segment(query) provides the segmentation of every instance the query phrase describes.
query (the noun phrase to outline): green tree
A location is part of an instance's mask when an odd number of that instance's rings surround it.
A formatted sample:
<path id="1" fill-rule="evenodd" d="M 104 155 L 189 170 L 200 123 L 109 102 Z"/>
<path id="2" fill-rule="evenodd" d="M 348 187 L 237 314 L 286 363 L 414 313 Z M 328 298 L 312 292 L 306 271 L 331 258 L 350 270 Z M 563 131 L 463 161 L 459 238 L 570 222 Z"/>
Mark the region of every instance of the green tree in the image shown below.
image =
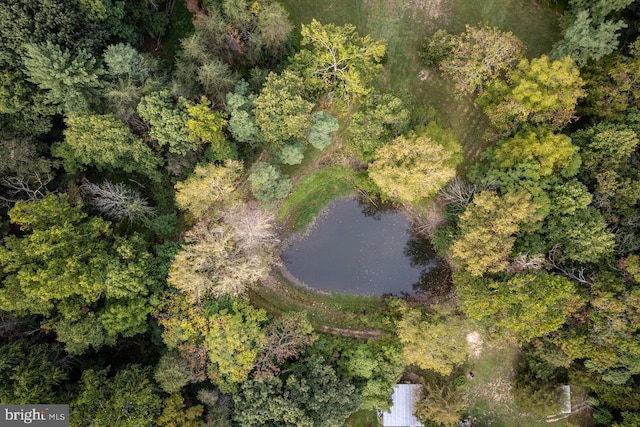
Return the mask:
<path id="1" fill-rule="evenodd" d="M 631 48 L 631 56 L 627 56 L 617 53 L 612 54 L 582 69 L 582 76 L 585 82 L 586 97 L 579 109 L 582 115 L 616 121 L 623 121 L 629 110 L 640 101 L 640 68 L 638 64 L 639 45 L 635 44 Z"/>
<path id="2" fill-rule="evenodd" d="M 157 168 L 162 162 L 161 158 L 157 155 L 135 135 L 131 133 L 126 125 L 112 115 L 70 115 L 66 120 L 65 138 L 63 142 L 54 144 L 51 151 L 54 156 L 62 158 L 65 170 L 70 173 L 78 172 L 83 164 L 96 166 L 98 170 L 121 169 L 127 173 L 136 172 L 146 176 L 154 181 L 160 181 L 160 176 Z"/>
<path id="3" fill-rule="evenodd" d="M 301 163 L 304 157 L 305 147 L 301 142 L 297 141 L 292 141 L 281 146 L 277 154 L 278 159 L 281 163 L 291 165 L 296 165 Z"/>
<path id="4" fill-rule="evenodd" d="M 522 42 L 510 32 L 503 32 L 494 27 L 482 26 L 477 27 L 467 25 L 465 31 L 461 35 L 451 37 L 452 51 L 438 64 L 443 73 L 454 81 L 457 93 L 475 95 L 481 94 L 488 83 L 500 77 L 514 66 L 523 58 L 525 48 Z"/>
<path id="5" fill-rule="evenodd" d="M 316 149 L 322 150 L 332 143 L 332 134 L 339 129 L 339 123 L 337 118 L 324 111 L 317 111 L 313 113 L 313 120 L 310 129 L 308 139 L 309 143 Z"/>
<path id="6" fill-rule="evenodd" d="M 555 134 L 545 129 L 535 129 L 533 130 L 524 130 L 501 143 L 494 153 L 494 158 L 498 161 L 501 168 L 508 169 L 518 164 L 527 163 L 536 164 L 540 177 L 546 177 L 556 174 L 564 176 L 572 176 L 577 173 L 580 161 L 578 154 L 578 147 L 574 145 L 568 136 L 560 134 Z"/>
<path id="7" fill-rule="evenodd" d="M 21 136 L 33 136 L 46 133 L 51 129 L 52 125 L 51 117 L 56 113 L 57 107 L 48 103 L 46 95 L 27 80 L 25 75 L 20 71 L 11 71 L 5 70 L 0 72 L 0 126 L 5 132 Z"/>
<path id="8" fill-rule="evenodd" d="M 256 25 L 260 35 L 260 40 L 264 45 L 268 52 L 278 52 L 284 50 L 285 45 L 290 38 L 293 27 L 289 19 L 289 15 L 282 5 L 276 2 L 262 5 L 257 18 Z"/>
<path id="9" fill-rule="evenodd" d="M 170 393 L 179 393 L 182 388 L 191 382 L 196 381 L 192 373 L 188 361 L 175 352 L 168 352 L 161 357 L 155 368 L 154 378 L 163 391 Z"/>
<path id="10" fill-rule="evenodd" d="M 66 113 L 88 112 L 100 97 L 103 86 L 101 78 L 105 73 L 91 54 L 80 50 L 77 55 L 73 55 L 50 42 L 42 45 L 32 44 L 25 45 L 25 55 L 23 59 L 26 74 L 31 82 L 35 84 L 41 89 L 46 90 L 46 101 L 59 106 Z"/>
<path id="11" fill-rule="evenodd" d="M 590 296 L 586 310 L 582 313 L 576 313 L 569 327 L 562 330 L 553 337 L 553 342 L 559 347 L 572 359 L 583 359 L 599 383 L 611 384 L 615 380 L 610 374 L 617 370 L 627 372 L 627 378 L 640 372 L 640 348 L 638 322 L 640 318 L 640 291 L 635 283 L 622 280 L 618 275 L 610 272 L 601 272 L 591 279 Z M 625 385 L 637 389 L 633 380 Z M 640 406 L 640 395 L 634 399 Z"/>
<path id="12" fill-rule="evenodd" d="M 0 290 L 0 309 L 19 315 L 37 314 L 43 317 L 42 327 L 56 332 L 58 340 L 65 343 L 68 352 L 81 353 L 92 347 L 96 349 L 104 345 L 113 345 L 120 336 L 129 337 L 147 330 L 147 317 L 151 309 L 150 294 L 158 275 L 153 272 L 153 258 L 146 250 L 144 241 L 137 236 L 127 239 L 113 236 L 109 224 L 100 218 L 90 218 L 82 212 L 81 206 L 70 206 L 66 196 L 50 195 L 41 200 L 27 203 L 20 201 L 9 212 L 10 220 L 21 227 L 23 235 L 6 237 L 0 251 L 0 264 L 3 276 L 3 286 Z"/>
<path id="13" fill-rule="evenodd" d="M 485 110 L 494 128 L 501 133 L 511 134 L 521 125 L 527 122 L 535 124 L 544 124 L 557 128 L 561 128 L 575 118 L 575 110 L 578 99 L 586 96 L 583 87 L 584 83 L 569 56 L 559 60 L 551 61 L 546 55 L 530 60 L 522 59 L 516 68 L 510 73 L 508 81 L 500 80 L 495 80 L 488 86 L 486 91 L 478 100 Z"/>
<path id="14" fill-rule="evenodd" d="M 208 330 L 204 338 L 204 345 L 208 352 L 210 364 L 209 369 L 209 378 L 213 381 L 225 392 L 233 391 L 236 385 L 247 380 L 256 363 L 259 352 L 265 342 L 265 329 L 263 325 L 267 319 L 266 311 L 260 309 L 256 309 L 246 302 L 239 300 L 234 300 L 230 309 L 224 308 L 209 317 Z"/>
<path id="15" fill-rule="evenodd" d="M 142 55 L 132 46 L 121 43 L 108 46 L 103 55 L 104 61 L 107 66 L 107 70 L 109 75 L 115 78 L 126 78 L 141 83 L 149 76 L 150 71 L 147 65 L 147 59 Z"/>
<path id="16" fill-rule="evenodd" d="M 393 388 L 402 375 L 404 368 L 404 356 L 401 344 L 397 338 L 384 337 L 377 340 L 369 339 L 367 343 L 349 344 L 346 350 L 341 351 L 338 361 L 339 366 L 346 371 L 347 376 L 362 393 L 362 399 L 360 409 L 389 409 L 392 403 L 391 398 Z"/>
<path id="17" fill-rule="evenodd" d="M 475 196 L 472 203 L 468 205 L 459 220 L 459 232 L 450 250 L 452 258 L 458 267 L 465 269 L 473 275 L 480 276 L 488 272 L 500 272 L 508 265 L 508 258 L 514 243 L 516 234 L 539 219 L 535 213 L 536 206 L 531 204 L 529 193 L 508 193 L 503 196 L 499 196 L 492 192 L 484 191 Z"/>
<path id="18" fill-rule="evenodd" d="M 170 152 L 180 155 L 184 155 L 197 147 L 200 140 L 191 135 L 187 127 L 189 116 L 187 109 L 187 103 L 185 99 L 181 97 L 175 104 L 170 92 L 166 90 L 162 90 L 153 94 L 143 97 L 138 105 L 137 110 L 141 117 L 150 124 L 151 128 L 149 135 L 158 142 L 161 147 L 167 146 Z"/>
<path id="19" fill-rule="evenodd" d="M 376 40 L 369 36 L 361 37 L 357 34 L 355 26 L 348 24 L 341 26 L 330 24 L 323 25 L 314 19 L 309 25 L 302 25 L 301 31 L 303 48 L 293 59 L 293 68 L 297 70 L 315 87 L 329 95 L 329 99 L 334 99 L 349 104 L 370 93 L 371 89 L 371 83 L 382 66 L 380 63 L 385 54 L 385 43 L 381 40 Z"/>
<path id="20" fill-rule="evenodd" d="M 208 143 L 210 146 L 209 150 L 211 151 L 215 160 L 224 160 L 236 157 L 236 147 L 225 140 L 223 133 L 223 129 L 227 123 L 222 112 L 214 112 L 210 110 L 211 103 L 206 97 L 202 97 L 199 104 L 186 106 L 189 117 L 185 125 L 191 135 L 199 141 L 199 145 Z"/>
<path id="21" fill-rule="evenodd" d="M 495 280 L 479 278 L 464 274 L 455 275 L 455 283 L 461 307 L 470 318 L 488 322 L 500 330 L 506 331 L 517 339 L 520 344 L 557 330 L 564 324 L 568 316 L 575 314 L 583 304 L 582 298 L 578 296 L 574 283 L 567 278 L 542 272 L 527 272 L 514 275 L 505 280 Z"/>
<path id="22" fill-rule="evenodd" d="M 437 65 L 445 59 L 450 56 L 454 48 L 453 36 L 444 29 L 440 29 L 424 40 L 421 45 L 419 55 L 421 59 L 426 66 L 433 66 Z"/>
<path id="23" fill-rule="evenodd" d="M 401 311 L 401 319 L 396 322 L 396 330 L 404 349 L 404 357 L 406 365 L 416 365 L 422 369 L 429 369 L 445 376 L 450 374 L 456 366 L 465 362 L 467 354 L 467 347 L 465 326 L 461 319 L 457 318 L 442 310 L 430 315 L 424 315 L 421 310 L 404 307 Z"/>
<path id="24" fill-rule="evenodd" d="M 460 160 L 461 147 L 450 132 L 441 133 L 444 137 L 438 141 L 428 136 L 434 125 L 423 132 L 408 138 L 400 135 L 390 143 L 381 147 L 376 150 L 376 159 L 368 169 L 368 173 L 371 178 L 381 190 L 385 196 L 405 202 L 414 203 L 427 199 L 435 194 L 449 181 L 457 174 L 455 169 Z"/>
<path id="25" fill-rule="evenodd" d="M 243 172 L 242 163 L 232 160 L 227 160 L 224 165 L 209 164 L 196 166 L 193 174 L 184 181 L 175 184 L 176 193 L 175 197 L 177 205 L 182 209 L 188 211 L 196 218 L 202 218 L 214 208 L 219 208 L 225 203 L 232 202 L 236 197 L 240 178 Z"/>
<path id="26" fill-rule="evenodd" d="M 22 340 L 18 340 L 0 345 L 0 404 L 36 404 L 40 402 L 61 403 L 66 401 L 67 395 L 64 389 L 64 384 L 68 377 L 68 371 L 65 367 L 65 357 L 59 345 L 51 344 L 35 344 Z"/>
<path id="27" fill-rule="evenodd" d="M 273 378 L 262 381 L 248 381 L 242 384 L 238 394 L 234 395 L 234 412 L 233 417 L 236 422 L 249 427 L 275 427 L 304 425 L 314 427 L 342 427 L 348 416 L 358 408 L 360 401 L 359 393 L 350 381 L 340 378 L 336 370 L 320 356 L 312 356 L 294 363 L 289 374 L 283 378 Z"/>
<path id="28" fill-rule="evenodd" d="M 285 197 L 291 189 L 291 181 L 287 176 L 282 176 L 279 168 L 270 164 L 262 162 L 257 162 L 252 168 L 249 176 L 249 180 L 251 184 L 251 190 L 254 196 L 259 200 L 269 205 L 277 200 Z"/>
<path id="29" fill-rule="evenodd" d="M 358 110 L 351 115 L 348 127 L 349 136 L 348 141 L 349 148 L 360 156 L 363 161 L 370 162 L 374 157 L 376 149 L 392 138 L 397 137 L 402 133 L 409 122 L 409 112 L 400 99 L 389 94 L 368 97 L 358 106 Z"/>
<path id="30" fill-rule="evenodd" d="M 569 55 L 580 68 L 585 65 L 590 61 L 596 61 L 615 51 L 618 46 L 619 31 L 627 26 L 623 21 L 614 21 L 595 18 L 590 10 L 579 10 L 572 18 L 570 25 L 564 29 L 563 35 L 563 39 L 555 43 L 550 54 L 553 59 L 561 59 Z"/>
<path id="31" fill-rule="evenodd" d="M 236 141 L 243 143 L 248 143 L 253 146 L 262 141 L 262 136 L 256 122 L 253 110 L 257 96 L 249 92 L 249 85 L 246 81 L 242 80 L 237 83 L 233 92 L 229 92 L 226 97 L 226 110 L 229 115 L 229 130 Z"/>
<path id="32" fill-rule="evenodd" d="M 609 231 L 602 215 L 594 207 L 587 207 L 575 211 L 572 215 L 560 216 L 551 216 L 548 220 L 547 227 L 548 239 L 551 245 L 555 245 L 561 252 L 561 258 L 583 263 L 596 262 L 614 254 L 615 236 Z"/>
<path id="33" fill-rule="evenodd" d="M 80 392 L 76 400 L 71 403 L 70 420 L 70 426 L 97 426 L 115 425 L 132 427 L 137 426 L 153 426 L 161 411 L 162 406 L 158 391 L 151 379 L 150 370 L 139 365 L 127 365 L 121 369 L 112 377 L 108 377 L 107 369 L 99 371 L 89 369 L 84 371 L 80 383 Z"/>
<path id="34" fill-rule="evenodd" d="M 270 73 L 259 95 L 255 101 L 255 107 L 254 111 L 256 123 L 260 128 L 265 140 L 273 147 L 281 147 L 285 142 L 293 139 L 302 140 L 306 138 L 311 125 L 311 112 L 314 104 L 304 99 L 305 88 L 303 79 L 290 71 L 284 71 L 281 75 Z"/>

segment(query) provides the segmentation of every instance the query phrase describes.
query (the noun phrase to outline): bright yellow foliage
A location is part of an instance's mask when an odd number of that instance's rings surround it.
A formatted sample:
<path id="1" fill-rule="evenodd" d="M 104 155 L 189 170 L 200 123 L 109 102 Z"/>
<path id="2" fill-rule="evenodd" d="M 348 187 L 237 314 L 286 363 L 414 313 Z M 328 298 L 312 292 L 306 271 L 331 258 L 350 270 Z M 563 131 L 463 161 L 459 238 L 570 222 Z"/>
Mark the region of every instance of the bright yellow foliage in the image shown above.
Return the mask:
<path id="1" fill-rule="evenodd" d="M 508 265 L 508 258 L 515 240 L 514 235 L 526 224 L 534 222 L 537 218 L 535 214 L 536 206 L 532 204 L 528 193 L 508 193 L 502 196 L 490 191 L 484 191 L 478 194 L 460 217 L 459 228 L 460 232 L 459 236 L 451 247 L 451 253 L 453 260 L 458 267 L 463 268 L 475 276 L 480 276 L 487 272 L 500 272 Z"/>
<path id="2" fill-rule="evenodd" d="M 410 203 L 414 203 L 432 196 L 450 180 L 455 177 L 456 171 L 452 158 L 455 153 L 426 136 L 415 137 L 410 139 L 400 136 L 391 143 L 383 146 L 376 150 L 376 159 L 369 169 L 369 175 L 387 197 Z"/>
<path id="3" fill-rule="evenodd" d="M 213 207 L 222 203 L 231 201 L 232 197 L 238 186 L 238 182 L 243 170 L 242 162 L 228 160 L 223 167 L 212 163 L 205 166 L 197 166 L 192 174 L 187 180 L 179 182 L 175 185 L 176 193 L 176 201 L 179 207 L 184 210 L 188 210 L 194 217 L 199 218 L 205 215 Z"/>

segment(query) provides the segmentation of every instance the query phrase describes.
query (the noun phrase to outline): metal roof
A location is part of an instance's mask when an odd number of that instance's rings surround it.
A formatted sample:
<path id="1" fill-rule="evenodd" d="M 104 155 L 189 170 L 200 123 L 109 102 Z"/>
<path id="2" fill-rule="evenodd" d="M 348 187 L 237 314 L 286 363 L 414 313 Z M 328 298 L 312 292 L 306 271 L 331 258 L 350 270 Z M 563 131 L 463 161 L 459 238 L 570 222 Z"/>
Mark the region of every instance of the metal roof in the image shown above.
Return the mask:
<path id="1" fill-rule="evenodd" d="M 414 402 L 421 387 L 420 385 L 408 384 L 397 384 L 394 388 L 392 398 L 393 404 L 389 412 L 383 412 L 383 426 L 388 427 L 406 427 L 423 426 L 414 416 L 413 411 Z"/>

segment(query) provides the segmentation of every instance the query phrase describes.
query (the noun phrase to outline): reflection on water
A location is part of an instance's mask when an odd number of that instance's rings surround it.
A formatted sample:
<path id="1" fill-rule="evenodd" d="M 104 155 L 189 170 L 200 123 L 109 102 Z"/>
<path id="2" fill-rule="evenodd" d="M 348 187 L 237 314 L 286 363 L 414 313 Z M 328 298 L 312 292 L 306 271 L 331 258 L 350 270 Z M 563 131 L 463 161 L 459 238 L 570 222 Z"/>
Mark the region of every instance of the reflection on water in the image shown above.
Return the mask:
<path id="1" fill-rule="evenodd" d="M 412 233 L 407 217 L 387 204 L 362 203 L 354 198 L 335 200 L 328 208 L 326 214 L 319 218 L 308 236 L 291 244 L 283 254 L 285 265 L 291 274 L 306 284 L 319 290 L 364 295 L 401 294 L 434 290 L 448 283 L 449 271 L 444 261 L 437 257 L 427 240 Z"/>

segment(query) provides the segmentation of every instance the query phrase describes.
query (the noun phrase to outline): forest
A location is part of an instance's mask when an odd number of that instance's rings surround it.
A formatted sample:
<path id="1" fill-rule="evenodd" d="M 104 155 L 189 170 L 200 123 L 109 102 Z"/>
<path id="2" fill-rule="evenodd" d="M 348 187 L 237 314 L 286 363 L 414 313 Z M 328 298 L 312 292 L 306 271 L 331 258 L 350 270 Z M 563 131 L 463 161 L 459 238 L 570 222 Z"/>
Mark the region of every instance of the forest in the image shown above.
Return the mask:
<path id="1" fill-rule="evenodd" d="M 640 3 L 632 0 L 349 0 L 2 0 L 0 8 L 0 404 L 69 404 L 71 426 L 380 427 L 396 383 L 421 384 L 414 415 L 425 426 L 640 426 Z M 407 216 L 413 232 L 428 242 L 452 272 L 424 293 L 373 296 L 319 292 L 291 280 L 281 257 L 291 240 L 308 231 L 326 206 L 342 197 L 358 197 L 365 206 L 386 206 Z M 570 402 L 563 401 L 565 385 L 571 386 Z"/>

